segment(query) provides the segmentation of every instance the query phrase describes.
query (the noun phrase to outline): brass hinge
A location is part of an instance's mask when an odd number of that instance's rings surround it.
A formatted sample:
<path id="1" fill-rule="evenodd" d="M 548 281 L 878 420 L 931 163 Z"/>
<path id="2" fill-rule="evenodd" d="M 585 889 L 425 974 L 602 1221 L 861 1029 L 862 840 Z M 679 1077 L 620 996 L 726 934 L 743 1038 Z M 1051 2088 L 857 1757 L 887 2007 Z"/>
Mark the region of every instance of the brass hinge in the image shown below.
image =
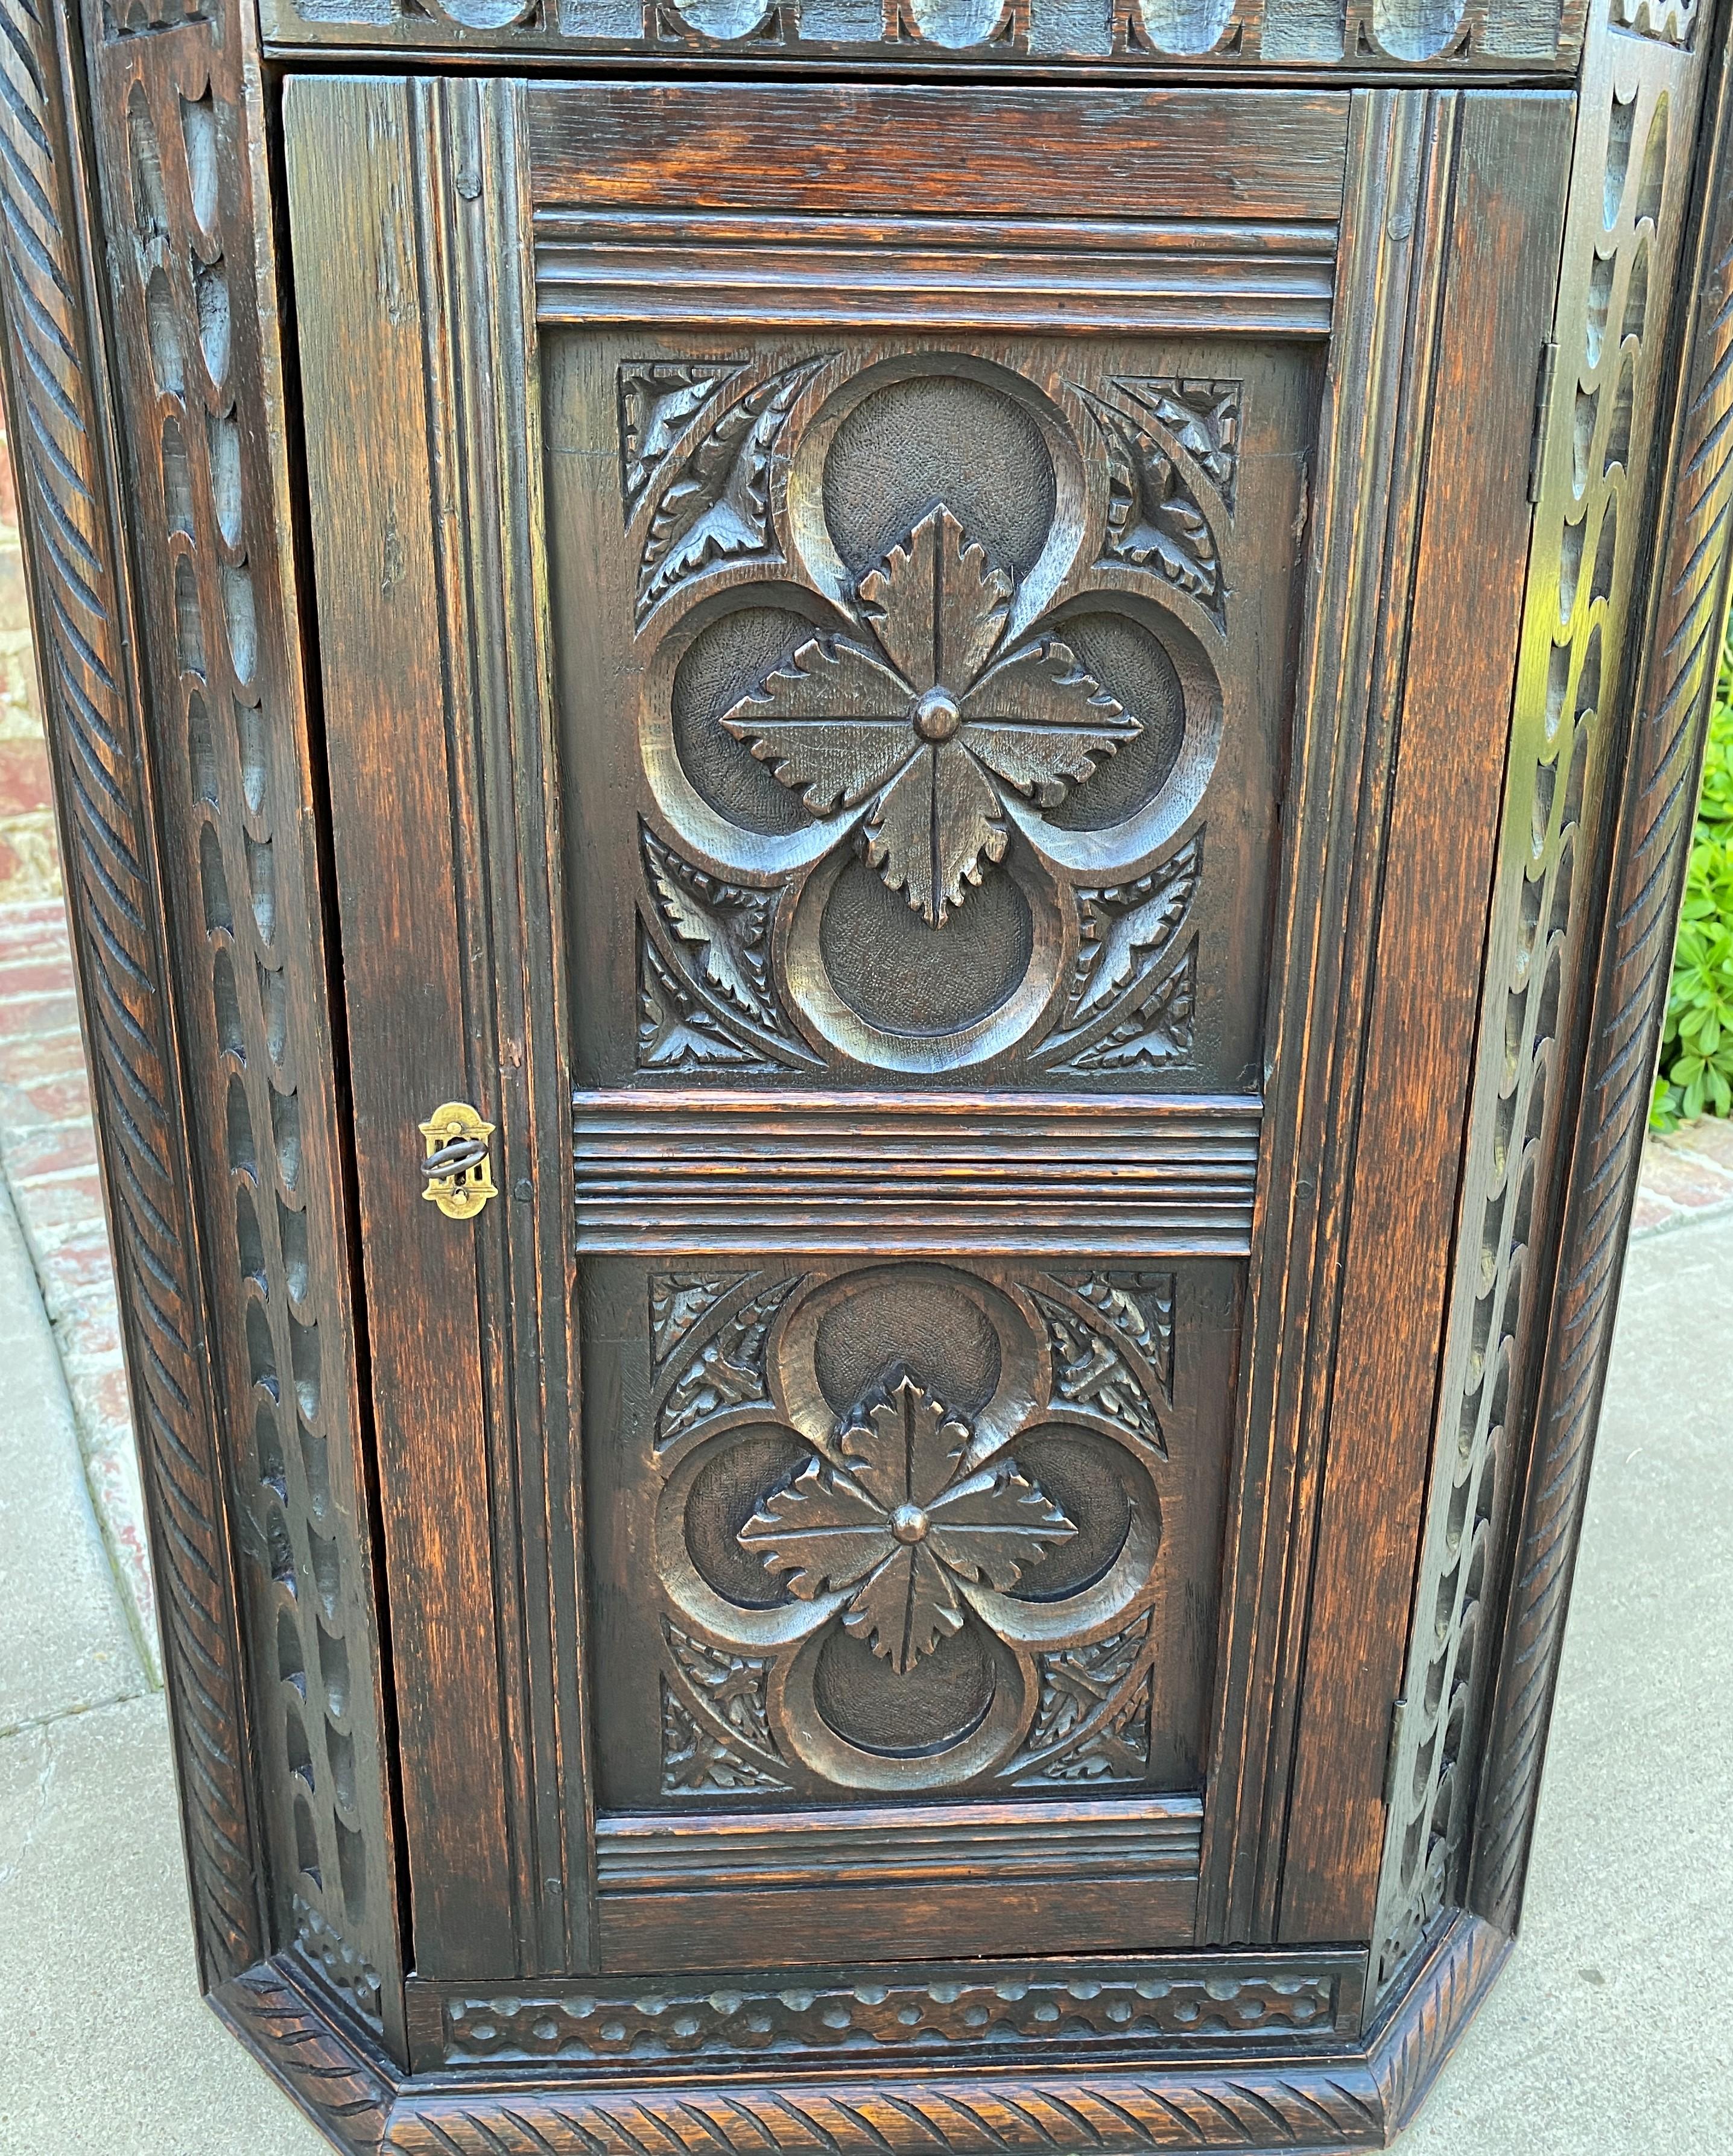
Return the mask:
<path id="1" fill-rule="evenodd" d="M 478 1214 L 497 1192 L 492 1178 L 489 1141 L 496 1128 L 467 1103 L 448 1101 L 418 1126 L 425 1144 L 425 1155 L 419 1165 L 427 1183 L 423 1195 L 450 1219 L 469 1219 Z"/>
<path id="2" fill-rule="evenodd" d="M 1537 370 L 1533 427 L 1530 451 L 1526 499 L 1531 506 L 1539 504 L 1545 436 L 1559 350 L 1556 341 L 1549 337 L 1541 346 Z"/>
<path id="3" fill-rule="evenodd" d="M 1398 1696 L 1391 1703 L 1388 1744 L 1383 1784 L 1382 1801 L 1387 1812 L 1393 1802 L 1395 1784 L 1404 1734 L 1408 1702 L 1405 1696 Z"/>

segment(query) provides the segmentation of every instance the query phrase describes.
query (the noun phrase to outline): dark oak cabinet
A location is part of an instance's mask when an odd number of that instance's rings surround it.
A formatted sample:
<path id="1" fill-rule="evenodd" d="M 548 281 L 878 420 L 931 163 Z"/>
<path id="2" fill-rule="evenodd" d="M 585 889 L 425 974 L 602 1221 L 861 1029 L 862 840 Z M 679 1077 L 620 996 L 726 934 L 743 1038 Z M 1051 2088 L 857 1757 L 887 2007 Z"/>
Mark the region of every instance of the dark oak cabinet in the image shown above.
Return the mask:
<path id="1" fill-rule="evenodd" d="M 1733 429 L 1733 195 L 1725 20 L 1678 0 L 3 0 L 0 285 L 37 627 L 163 1621 L 202 1972 L 217 2010 L 342 2148 L 510 2155 L 1381 2146 L 1409 2117 L 1513 1938 L 1724 606 Z"/>

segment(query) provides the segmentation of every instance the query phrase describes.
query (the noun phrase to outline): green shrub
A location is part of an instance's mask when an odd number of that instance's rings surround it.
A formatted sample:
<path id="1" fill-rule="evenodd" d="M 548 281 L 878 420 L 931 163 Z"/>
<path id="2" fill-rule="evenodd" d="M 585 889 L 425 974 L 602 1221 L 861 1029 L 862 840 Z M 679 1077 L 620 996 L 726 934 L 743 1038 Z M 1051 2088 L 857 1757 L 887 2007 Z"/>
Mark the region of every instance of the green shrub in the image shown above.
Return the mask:
<path id="1" fill-rule="evenodd" d="M 1701 1114 L 1733 1115 L 1733 639 L 1723 652 L 1674 965 L 1660 1063 L 1651 1110 L 1651 1127 L 1664 1132 Z"/>

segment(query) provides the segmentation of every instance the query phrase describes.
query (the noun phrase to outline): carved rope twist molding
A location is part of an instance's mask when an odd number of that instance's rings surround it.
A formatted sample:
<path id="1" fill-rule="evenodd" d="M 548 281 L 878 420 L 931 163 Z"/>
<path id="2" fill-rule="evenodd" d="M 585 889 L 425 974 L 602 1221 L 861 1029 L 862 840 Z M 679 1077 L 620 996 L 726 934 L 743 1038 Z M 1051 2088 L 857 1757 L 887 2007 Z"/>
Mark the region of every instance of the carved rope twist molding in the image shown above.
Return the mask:
<path id="1" fill-rule="evenodd" d="M 1516 1921 L 1618 1290 L 1622 1261 L 1665 1005 L 1669 969 L 1728 591 L 1730 520 L 1733 520 L 1733 153 L 1723 138 L 1712 177 L 1684 408 L 1675 455 L 1676 490 L 1659 559 L 1661 596 L 1632 744 L 1628 804 L 1608 910 L 1608 940 L 1587 1067 L 1571 1209 L 1561 1253 L 1549 1360 L 1515 1567 L 1498 1707 L 1474 1852 L 1473 1904 L 1508 1931 Z"/>
<path id="2" fill-rule="evenodd" d="M 230 1613 L 229 1568 L 211 1412 L 205 1392 L 203 1322 L 192 1270 L 185 1153 L 165 1003 L 153 836 L 143 790 L 137 715 L 129 691 L 111 511 L 77 230 L 75 116 L 64 106 L 57 13 L 41 0 L 1 0 L 6 37 L 1 49 L 0 277 L 9 334 L 9 392 L 38 635 L 38 660 L 55 755 L 70 910 L 101 1128 L 131 1391 L 159 1591 L 166 1676 L 172 1707 L 199 1943 L 208 1977 L 218 1981 L 255 1959 L 262 1944 L 247 1807 L 244 1713 Z"/>

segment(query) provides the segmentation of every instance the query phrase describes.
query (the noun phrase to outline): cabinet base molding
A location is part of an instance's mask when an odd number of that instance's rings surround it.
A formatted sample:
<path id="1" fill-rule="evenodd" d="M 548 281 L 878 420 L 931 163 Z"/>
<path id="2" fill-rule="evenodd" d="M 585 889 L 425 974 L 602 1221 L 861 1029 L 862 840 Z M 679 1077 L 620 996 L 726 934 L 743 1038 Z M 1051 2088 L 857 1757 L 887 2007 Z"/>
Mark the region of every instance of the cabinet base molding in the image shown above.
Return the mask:
<path id="1" fill-rule="evenodd" d="M 1005 2156 L 1005 2151 L 1247 2149 L 1340 2150 L 1386 2147 L 1411 2117 L 1509 1953 L 1510 1938 L 1484 1920 L 1458 1912 L 1440 1928 L 1373 2028 L 1356 2037 L 1365 1953 L 1334 1948 L 1082 1964 L 1062 1974 L 1022 1964 L 1029 1993 L 1077 1994 L 1098 1983 L 1103 1999 L 1134 1969 L 1145 1989 L 1211 2003 L 1198 2034 L 1092 2037 L 1064 2012 L 1041 2024 L 1038 2003 L 990 2068 L 958 2042 L 922 2042 L 918 2064 L 899 2053 L 898 1987 L 851 1980 L 848 1999 L 863 2019 L 859 2039 L 889 2053 L 872 2071 L 856 2051 L 846 2071 L 791 2061 L 772 2079 L 761 2056 L 678 2061 L 666 2036 L 696 2014 L 748 2016 L 748 1999 L 687 1984 L 568 1980 L 497 1996 L 488 2022 L 481 1994 L 410 1982 L 418 2055 L 449 2046 L 440 2068 L 403 2076 L 359 2032 L 339 2026 L 284 1957 L 261 1964 L 213 1994 L 214 2010 L 339 2149 L 415 2156 L 676 2156 L 689 2149 L 808 2156 Z M 611 2021 L 667 2012 L 670 2029 L 630 2044 L 635 2067 L 527 2056 L 517 2030 L 577 2026 L 580 2001 Z M 1269 2034 L 1222 2032 L 1236 2002 L 1263 1993 L 1288 2013 L 1308 1993 L 1329 2005 L 1323 2041 L 1287 2026 Z M 763 2002 L 784 2018 L 769 2042 L 804 2048 L 799 2023 L 841 2008 L 843 1988 L 819 1980 L 805 1991 L 790 1985 Z M 975 1963 L 905 1989 L 911 2000 L 970 1986 L 1017 1989 L 1010 1972 Z M 482 2025 L 504 2035 L 507 2049 L 491 2060 L 472 2056 Z"/>

